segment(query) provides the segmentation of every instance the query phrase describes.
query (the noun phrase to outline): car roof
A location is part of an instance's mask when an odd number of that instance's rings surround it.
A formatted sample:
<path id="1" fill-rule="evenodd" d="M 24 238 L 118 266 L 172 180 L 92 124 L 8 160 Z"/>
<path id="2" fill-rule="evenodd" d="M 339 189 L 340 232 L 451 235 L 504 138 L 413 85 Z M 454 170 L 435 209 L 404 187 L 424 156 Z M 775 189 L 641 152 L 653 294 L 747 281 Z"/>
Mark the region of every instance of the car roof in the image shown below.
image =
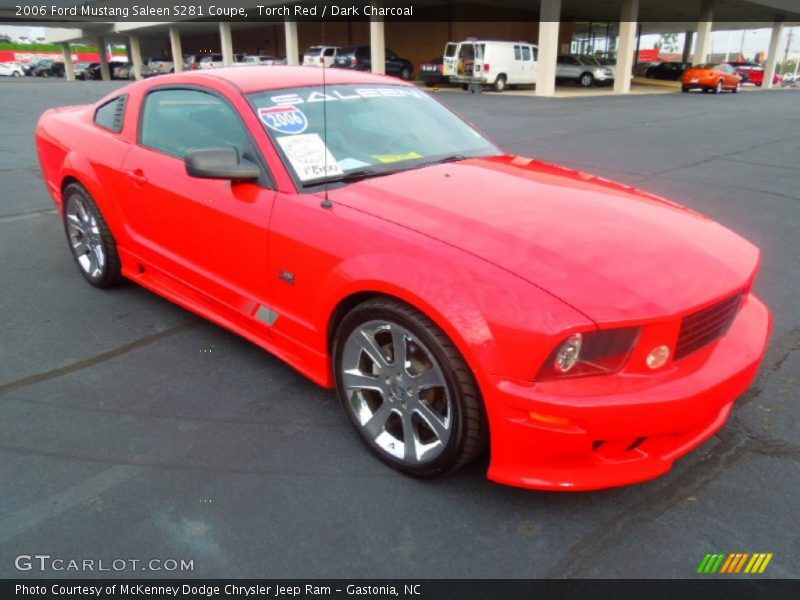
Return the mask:
<path id="1" fill-rule="evenodd" d="M 315 67 L 307 67 L 272 65 L 274 66 L 253 67 L 246 69 L 230 67 L 208 70 L 199 73 L 181 74 L 182 82 L 195 77 L 200 84 L 209 76 L 227 81 L 247 93 L 265 90 L 318 85 L 322 85 L 322 70 Z M 326 85 L 349 84 L 367 84 L 384 85 L 389 84 L 409 86 L 413 85 L 397 78 L 345 69 L 324 69 Z"/>

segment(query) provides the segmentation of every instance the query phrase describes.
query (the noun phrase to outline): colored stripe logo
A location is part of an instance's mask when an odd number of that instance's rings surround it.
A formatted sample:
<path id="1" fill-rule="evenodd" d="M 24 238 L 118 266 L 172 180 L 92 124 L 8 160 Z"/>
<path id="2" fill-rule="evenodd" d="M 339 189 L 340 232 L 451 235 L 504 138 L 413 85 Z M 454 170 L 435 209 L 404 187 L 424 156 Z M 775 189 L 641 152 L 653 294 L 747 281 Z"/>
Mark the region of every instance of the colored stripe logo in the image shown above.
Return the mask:
<path id="1" fill-rule="evenodd" d="M 773 553 L 741 553 L 714 553 L 706 554 L 699 565 L 696 571 L 699 574 L 737 574 L 741 573 L 748 574 L 759 574 L 764 573 L 773 556 Z"/>

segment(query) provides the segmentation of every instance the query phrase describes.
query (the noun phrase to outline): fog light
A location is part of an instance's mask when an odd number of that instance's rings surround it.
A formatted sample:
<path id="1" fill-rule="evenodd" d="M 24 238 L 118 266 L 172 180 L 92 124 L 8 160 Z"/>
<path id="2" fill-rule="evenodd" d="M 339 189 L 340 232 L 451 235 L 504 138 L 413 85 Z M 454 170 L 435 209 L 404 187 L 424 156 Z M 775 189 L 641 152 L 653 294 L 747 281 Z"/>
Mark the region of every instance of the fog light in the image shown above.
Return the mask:
<path id="1" fill-rule="evenodd" d="M 646 361 L 647 366 L 652 369 L 657 369 L 661 367 L 666 363 L 670 356 L 670 348 L 666 345 L 661 345 L 652 350 L 647 356 Z"/>
<path id="2" fill-rule="evenodd" d="M 568 338 L 562 345 L 555 357 L 554 366 L 555 370 L 559 373 L 567 373 L 576 365 L 579 360 L 583 337 L 581 333 L 576 333 Z"/>

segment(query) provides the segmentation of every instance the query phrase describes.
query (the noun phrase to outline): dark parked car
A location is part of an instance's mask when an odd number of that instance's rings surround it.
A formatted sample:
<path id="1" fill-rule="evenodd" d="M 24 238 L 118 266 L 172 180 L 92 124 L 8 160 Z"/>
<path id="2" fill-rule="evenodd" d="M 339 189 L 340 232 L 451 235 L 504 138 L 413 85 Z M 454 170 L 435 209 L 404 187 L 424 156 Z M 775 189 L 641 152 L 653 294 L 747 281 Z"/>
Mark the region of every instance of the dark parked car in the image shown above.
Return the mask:
<path id="1" fill-rule="evenodd" d="M 100 63 L 93 63 L 88 67 L 87 67 L 84 73 L 84 79 L 91 80 L 102 80 L 101 67 Z M 128 64 L 126 61 L 109 61 L 109 72 L 111 79 L 115 79 L 120 78 L 127 79 L 127 76 L 123 77 L 118 77 L 114 75 L 117 68 L 122 67 Z"/>
<path id="2" fill-rule="evenodd" d="M 86 71 L 93 65 L 98 63 L 83 62 L 79 62 L 74 65 L 74 71 L 76 79 L 82 80 L 86 79 Z"/>
<path id="3" fill-rule="evenodd" d="M 371 51 L 369 46 L 346 46 L 339 50 L 331 67 L 367 71 L 371 69 Z M 411 79 L 413 72 L 413 64 L 406 59 L 398 57 L 395 53 L 386 48 L 385 68 L 386 74 L 395 76 L 405 80 Z"/>
<path id="4" fill-rule="evenodd" d="M 37 61 L 31 66 L 28 74 L 33 76 L 46 77 L 63 77 L 65 72 L 65 67 L 63 62 L 57 62 L 51 59 L 44 59 Z"/>
<path id="5" fill-rule="evenodd" d="M 426 86 L 446 85 L 450 85 L 450 77 L 443 74 L 443 57 L 436 57 L 429 62 L 422 65 L 421 68 L 421 73 L 422 79 Z"/>
<path id="6" fill-rule="evenodd" d="M 675 62 L 665 62 L 648 67 L 645 73 L 645 77 L 654 79 L 676 81 L 680 80 L 683 73 L 690 63 Z"/>

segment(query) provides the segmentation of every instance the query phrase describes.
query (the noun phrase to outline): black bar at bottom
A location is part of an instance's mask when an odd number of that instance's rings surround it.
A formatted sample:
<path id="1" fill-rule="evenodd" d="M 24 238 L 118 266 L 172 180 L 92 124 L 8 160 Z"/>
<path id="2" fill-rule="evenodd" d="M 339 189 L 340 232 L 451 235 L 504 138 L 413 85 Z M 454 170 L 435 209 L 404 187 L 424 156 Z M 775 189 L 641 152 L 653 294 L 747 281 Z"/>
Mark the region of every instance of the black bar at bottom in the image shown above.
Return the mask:
<path id="1" fill-rule="evenodd" d="M 744 578 L 733 575 L 702 579 L 676 580 L 348 580 L 159 580 L 75 579 L 51 580 L 0 580 L 0 599 L 45 598 L 160 599 L 254 598 L 258 599 L 295 600 L 397 599 L 406 600 L 545 600 L 554 599 L 606 600 L 628 598 L 639 600 L 795 600 L 800 597 L 800 580 Z"/>

